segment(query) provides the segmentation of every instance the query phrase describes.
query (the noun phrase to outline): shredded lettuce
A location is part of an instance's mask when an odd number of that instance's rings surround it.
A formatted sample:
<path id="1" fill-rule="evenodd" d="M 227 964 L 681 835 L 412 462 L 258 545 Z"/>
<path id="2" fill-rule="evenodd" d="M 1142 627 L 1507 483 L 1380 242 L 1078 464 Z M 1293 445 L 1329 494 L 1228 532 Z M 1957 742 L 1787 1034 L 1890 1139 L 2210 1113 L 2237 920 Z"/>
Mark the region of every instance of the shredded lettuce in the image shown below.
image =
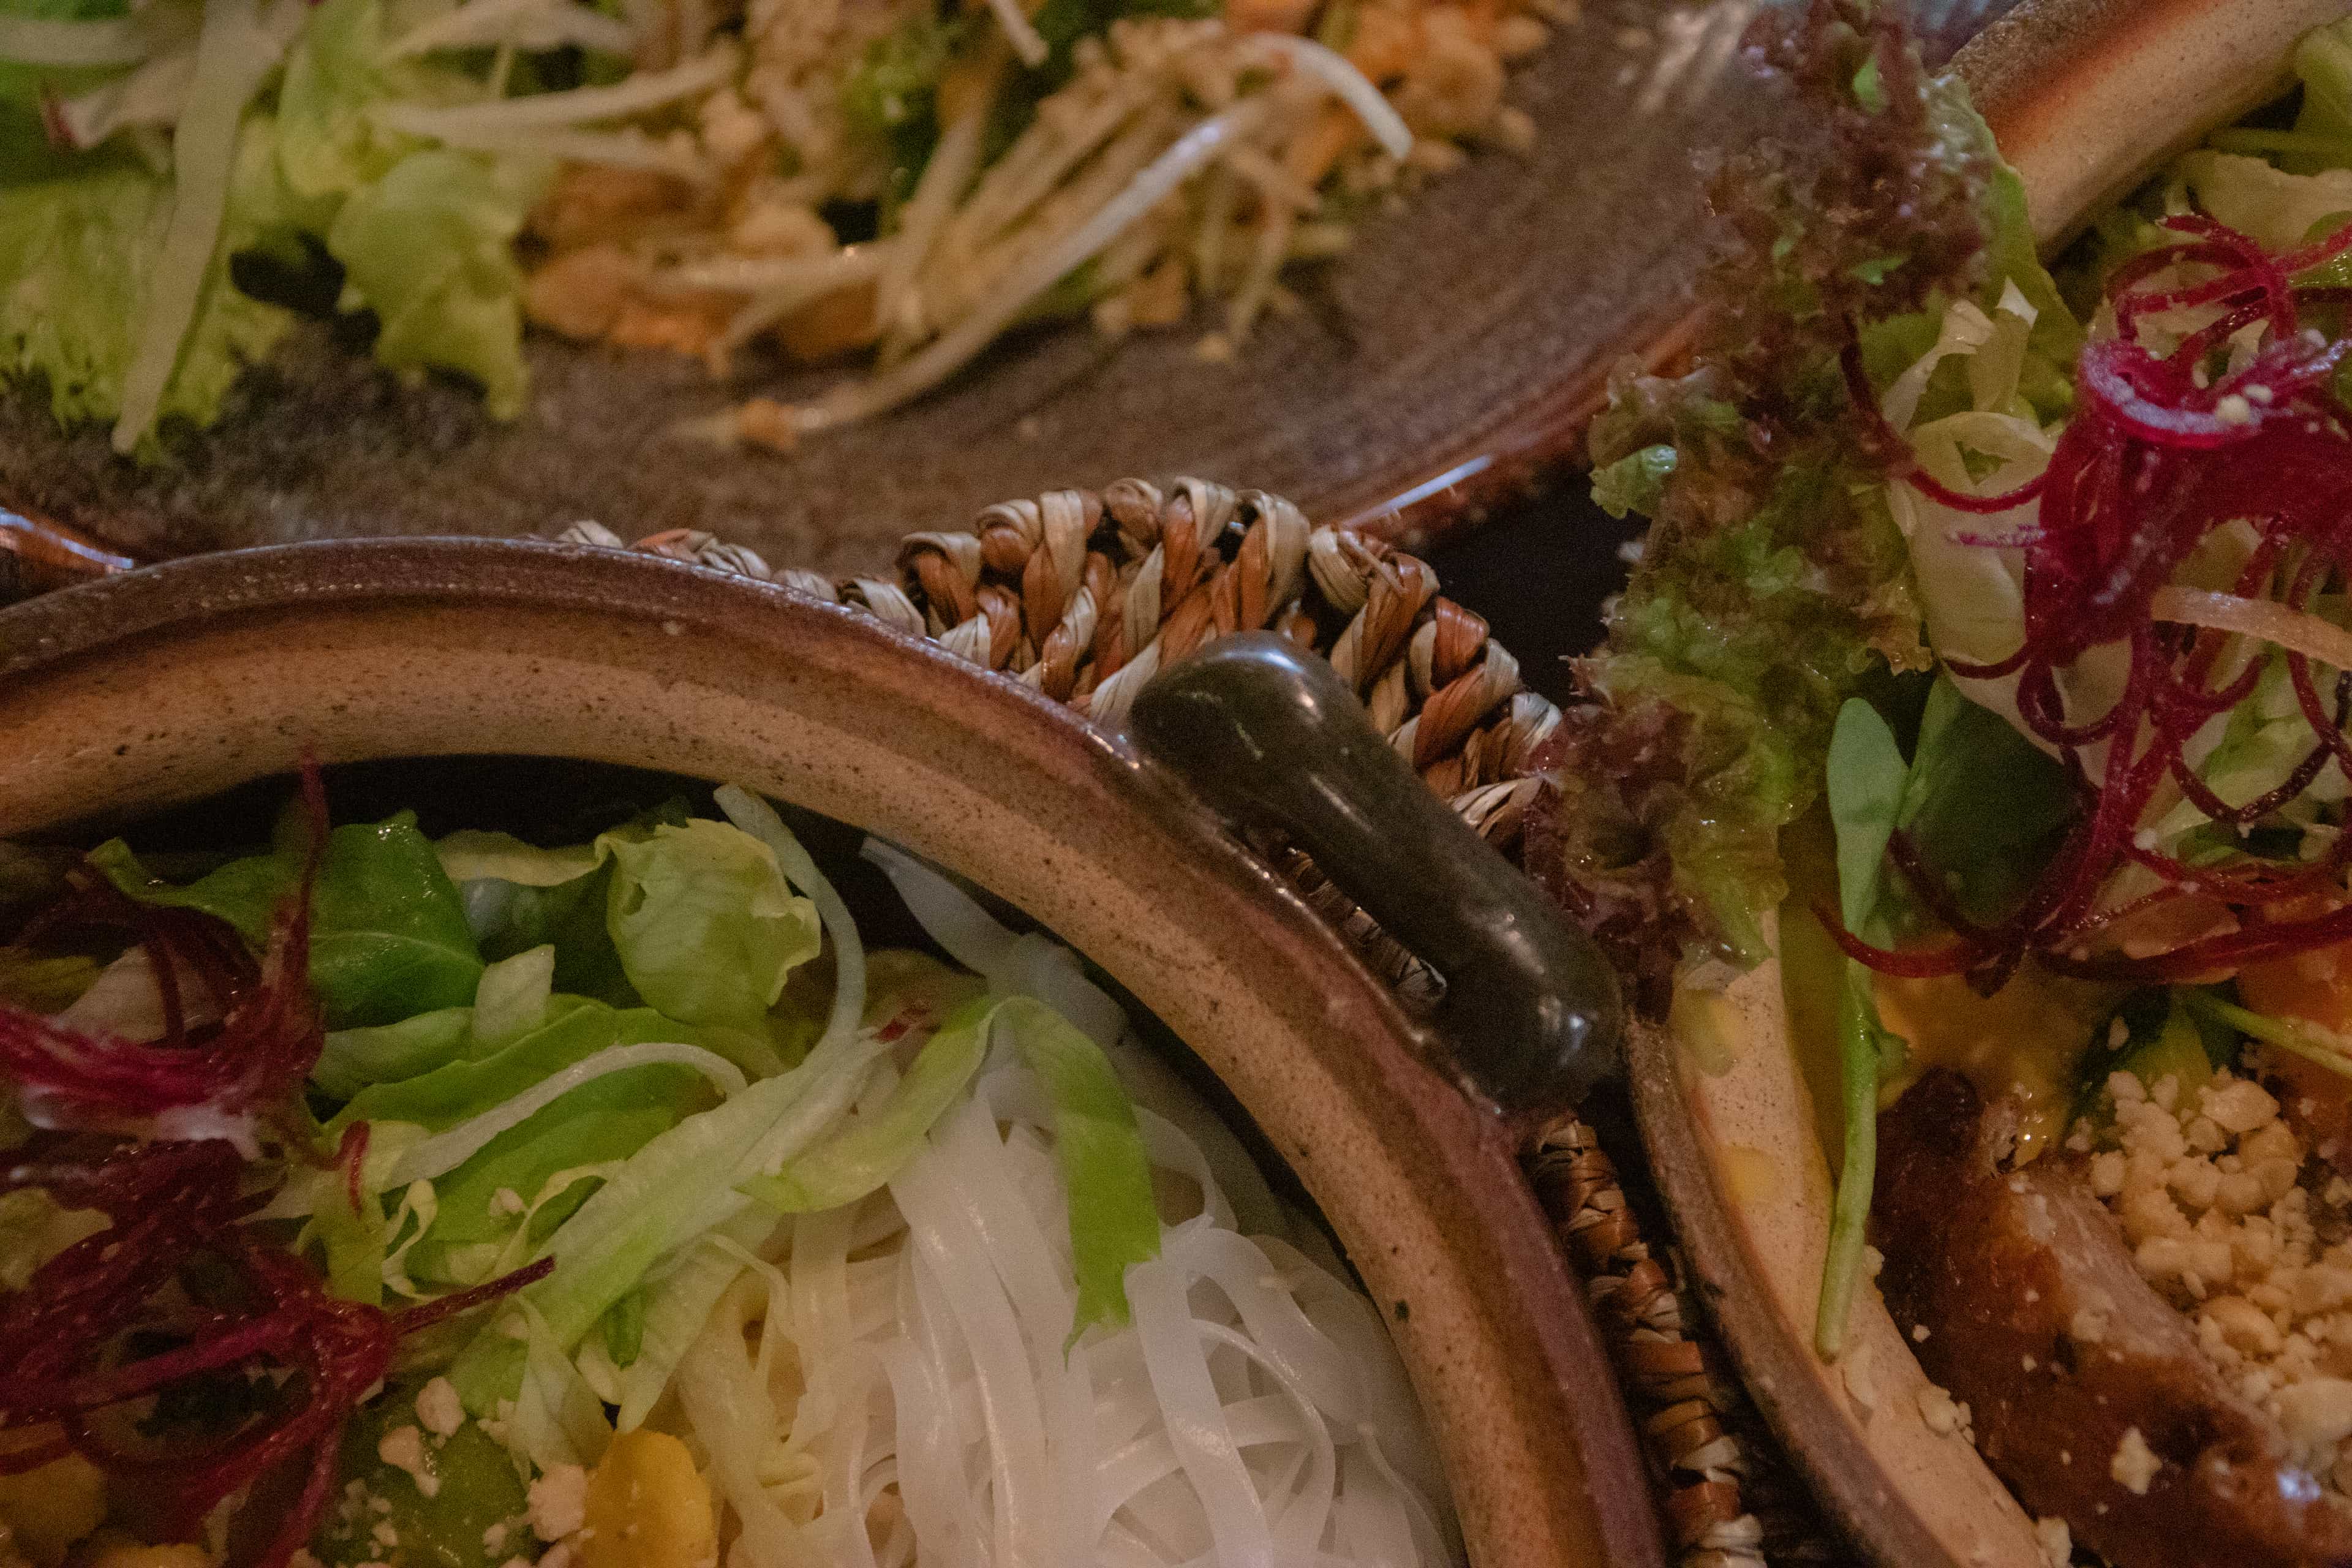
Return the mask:
<path id="1" fill-rule="evenodd" d="M 740 1183 L 738 1189 L 784 1215 L 840 1207 L 879 1189 L 919 1151 L 938 1119 L 959 1100 L 987 1053 L 992 1035 L 1000 1026 L 1045 1089 L 1051 1108 L 1055 1152 L 1070 1198 L 1070 1231 L 1078 1284 L 1077 1331 L 1097 1323 L 1125 1323 L 1129 1317 L 1123 1282 L 1128 1266 L 1159 1256 L 1159 1225 L 1135 1107 L 1101 1047 L 1053 1010 L 1030 998 L 969 1002 L 948 1019 L 877 1112 L 858 1117 L 774 1173 Z"/>
<path id="2" fill-rule="evenodd" d="M 757 1082 L 718 1107 L 688 1119 L 647 1142 L 554 1234 L 541 1251 L 557 1258 L 556 1272 L 524 1291 L 521 1300 L 542 1316 L 555 1343 L 568 1353 L 613 1305 L 640 1285 L 656 1262 L 740 1215 L 751 1201 L 735 1189 L 743 1181 L 774 1173 L 826 1132 L 854 1102 L 881 1049 L 875 1040 L 855 1039 L 820 1047 L 797 1068 Z M 477 1334 L 450 1373 L 469 1409 L 484 1413 L 511 1394 L 521 1372 L 514 1341 L 494 1324 Z"/>
<path id="3" fill-rule="evenodd" d="M 2328 168 L 2307 174 L 2288 173 L 2262 157 L 2198 149 L 2182 156 L 2175 168 L 2200 209 L 2223 224 L 2245 233 L 2273 251 L 2286 251 L 2302 244 L 2316 229 L 2331 230 L 2352 219 L 2352 168 Z"/>
<path id="4" fill-rule="evenodd" d="M 754 1176 L 738 1184 L 738 1189 L 782 1215 L 841 1207 L 881 1188 L 914 1153 L 941 1115 L 961 1096 L 986 1054 L 993 1025 L 1003 1004 L 982 1000 L 968 1003 L 949 1016 L 924 1047 L 881 1108 L 856 1118 L 772 1174 Z"/>
<path id="5" fill-rule="evenodd" d="M 412 1122 L 436 1133 L 485 1112 L 556 1074 L 614 1045 L 667 1041 L 695 1044 L 685 1026 L 649 1011 L 621 1012 L 582 998 L 551 998 L 547 1024 L 503 1047 L 469 1040 L 468 1054 L 415 1078 L 371 1086 L 353 1097 L 326 1125 L 331 1136 L 356 1121 Z"/>

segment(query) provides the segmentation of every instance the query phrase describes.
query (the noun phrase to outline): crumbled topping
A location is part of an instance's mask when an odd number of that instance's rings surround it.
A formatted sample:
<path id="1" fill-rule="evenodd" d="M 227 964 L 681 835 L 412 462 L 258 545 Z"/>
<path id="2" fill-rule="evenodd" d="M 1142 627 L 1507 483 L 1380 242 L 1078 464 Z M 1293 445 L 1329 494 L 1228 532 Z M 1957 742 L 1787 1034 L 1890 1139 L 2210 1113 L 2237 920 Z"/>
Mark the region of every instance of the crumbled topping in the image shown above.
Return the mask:
<path id="1" fill-rule="evenodd" d="M 1931 1384 L 1919 1388 L 1916 1399 L 1922 1419 L 1931 1432 L 1938 1436 L 1960 1436 L 1964 1441 L 1974 1443 L 1970 1412 L 1967 1404 L 1957 1400 L 1941 1386 Z"/>
<path id="2" fill-rule="evenodd" d="M 551 1468 L 530 1484 L 528 1494 L 529 1517 L 535 1534 L 542 1541 L 556 1542 L 579 1531 L 584 1522 L 587 1473 L 580 1465 L 562 1464 Z"/>
<path id="3" fill-rule="evenodd" d="M 2154 1477 L 2161 1468 L 2161 1462 L 2149 1448 L 2137 1426 L 2126 1429 L 2110 1462 L 2109 1472 L 2112 1479 L 2137 1496 L 2145 1496 Z"/>
<path id="4" fill-rule="evenodd" d="M 2037 1542 L 2048 1568 L 2070 1568 L 2073 1559 L 2073 1547 L 2070 1530 L 2063 1519 L 2053 1517 L 2035 1520 L 2034 1528 Z"/>
<path id="5" fill-rule="evenodd" d="M 386 1431 L 378 1442 L 378 1457 L 384 1463 L 409 1474 L 421 1495 L 428 1499 L 437 1496 L 441 1482 L 426 1454 L 422 1433 L 415 1425 L 404 1425 Z"/>
<path id="6" fill-rule="evenodd" d="M 1855 1344 L 1841 1358 L 1843 1380 L 1850 1397 L 1866 1420 L 1878 1405 L 1878 1387 L 1874 1367 L 1866 1345 Z"/>
<path id="7" fill-rule="evenodd" d="M 415 1409 L 419 1423 L 425 1431 L 445 1439 L 455 1434 L 466 1419 L 463 1405 L 453 1384 L 446 1376 L 435 1376 L 425 1384 L 416 1397 Z"/>
<path id="8" fill-rule="evenodd" d="M 2273 1095 L 2252 1079 L 2223 1071 L 2196 1092 L 2185 1093 L 2168 1078 L 2149 1089 L 2126 1074 L 2111 1078 L 2116 1121 L 2089 1162 L 2092 1185 L 2120 1222 L 2140 1273 L 2192 1320 L 2200 1347 L 2238 1394 L 2278 1421 L 2300 1463 L 2340 1498 L 2352 1499 L 2352 1242 L 2330 1215 L 2352 1197 L 2352 1183 L 2315 1174 L 2311 1187 L 2301 1184 L 2310 1155 Z M 2072 1331 L 2077 1342 L 2096 1342 L 2105 1331 L 2087 1308 L 2076 1313 Z"/>

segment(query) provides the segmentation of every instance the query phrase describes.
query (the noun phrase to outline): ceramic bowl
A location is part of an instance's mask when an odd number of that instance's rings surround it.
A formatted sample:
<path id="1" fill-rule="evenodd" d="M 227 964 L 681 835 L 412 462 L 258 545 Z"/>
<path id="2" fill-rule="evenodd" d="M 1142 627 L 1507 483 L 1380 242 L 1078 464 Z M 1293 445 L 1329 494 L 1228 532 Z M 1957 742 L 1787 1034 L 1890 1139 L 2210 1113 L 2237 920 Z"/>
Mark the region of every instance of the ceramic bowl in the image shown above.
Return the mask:
<path id="1" fill-rule="evenodd" d="M 1518 1172 L 1507 1130 L 1423 1063 L 1415 1026 L 1325 925 L 1156 767 L 1016 681 L 986 674 L 853 612 L 772 586 L 648 557 L 529 543 L 441 541 L 305 545 L 191 560 L 87 584 L 0 612 L 0 836 L 96 830 L 291 768 L 306 746 L 328 763 L 499 753 L 584 760 L 739 783 L 905 845 L 986 886 L 1097 962 L 1213 1070 L 1320 1207 L 1393 1329 L 1442 1447 L 1472 1557 L 1484 1568 L 1664 1564 L 1643 1465 L 1593 1325 Z"/>
<path id="2" fill-rule="evenodd" d="M 1825 1365 L 1810 1348 L 1830 1219 L 1831 1179 L 1813 1117 L 1813 1099 L 1792 1050 L 1778 963 L 1769 962 L 1737 982 L 1717 1003 L 1696 1004 L 1666 1026 L 1636 1029 L 1628 1058 L 1637 1111 L 1666 1202 L 1730 1349 L 1752 1392 L 1828 1513 L 1878 1562 L 1905 1568 L 2044 1568 L 2029 1517 L 1969 1446 L 1927 1428 L 1915 1396 L 1927 1381 L 1874 1290 L 1857 1302 L 1842 1365 Z M 2209 127 L 2252 109 L 2285 85 L 2284 58 L 2303 32 L 2347 13 L 2338 0 L 2030 0 L 1978 37 L 1956 60 L 2009 159 L 2023 174 L 2041 240 L 2055 245 Z"/>

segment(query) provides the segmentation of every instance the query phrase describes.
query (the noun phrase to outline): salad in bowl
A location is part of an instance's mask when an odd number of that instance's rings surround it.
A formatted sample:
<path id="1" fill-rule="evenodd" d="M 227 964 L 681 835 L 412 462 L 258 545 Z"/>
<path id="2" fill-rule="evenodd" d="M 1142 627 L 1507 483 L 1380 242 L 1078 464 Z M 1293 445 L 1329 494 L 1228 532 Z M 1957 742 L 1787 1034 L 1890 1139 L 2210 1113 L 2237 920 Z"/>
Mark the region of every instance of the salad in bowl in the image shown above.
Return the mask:
<path id="1" fill-rule="evenodd" d="M 2126 197 L 2087 215 L 2041 215 L 1955 78 L 1929 78 L 1885 15 L 1828 2 L 1768 25 L 1760 46 L 1820 116 L 1814 140 L 1727 163 L 1717 195 L 1739 229 L 1709 348 L 1682 379 L 1626 378 L 1595 437 L 1601 502 L 1654 521 L 1566 742 L 1543 871 L 1643 974 L 1652 1016 L 1636 1096 L 1751 1384 L 1843 1521 L 1891 1561 L 2313 1563 L 2352 1554 L 2352 839 L 2345 830 L 2352 658 L 2345 597 L 2352 479 L 2352 24 L 2313 30 L 2275 63 L 2284 96 L 2197 139 Z M 2034 232 L 2081 234 L 2043 266 Z"/>
<path id="2" fill-rule="evenodd" d="M 320 772 L 309 767 L 266 847 L 0 847 L 0 1061 L 9 1101 L 0 1185 L 0 1556 L 45 1567 L 321 1563 L 769 1565 L 999 1562 L 1452 1563 L 1463 1551 L 1434 1447 L 1381 1318 L 1314 1223 L 1279 1194 L 1225 1121 L 1151 1051 L 1098 974 L 1042 932 L 1014 932 L 960 882 L 877 838 L 828 871 L 803 841 L 858 839 L 733 787 L 646 802 L 555 847 L 474 828 L 426 837 L 414 813 L 332 826 Z"/>

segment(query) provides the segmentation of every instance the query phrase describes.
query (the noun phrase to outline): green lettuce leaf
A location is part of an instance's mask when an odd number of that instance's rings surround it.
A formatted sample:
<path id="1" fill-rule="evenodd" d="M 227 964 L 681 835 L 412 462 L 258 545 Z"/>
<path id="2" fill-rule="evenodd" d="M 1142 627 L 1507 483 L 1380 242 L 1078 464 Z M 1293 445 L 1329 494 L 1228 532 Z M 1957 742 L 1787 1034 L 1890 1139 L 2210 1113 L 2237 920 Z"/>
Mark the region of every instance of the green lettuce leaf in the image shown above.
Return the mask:
<path id="1" fill-rule="evenodd" d="M 396 1023 L 420 1012 L 465 1005 L 473 1001 L 483 966 L 456 893 L 431 847 L 406 813 L 379 824 L 345 826 L 331 832 L 314 890 L 310 956 L 311 981 L 331 1030 Z M 266 941 L 271 920 L 299 878 L 305 852 L 298 842 L 285 842 L 270 854 L 233 862 L 183 889 L 151 878 L 126 844 L 116 839 L 92 852 L 91 862 L 124 893 L 152 904 L 200 910 L 228 921 L 257 950 Z"/>
<path id="2" fill-rule="evenodd" d="M 1532 844 L 1529 868 L 1601 917 L 1598 934 L 1633 973 L 1645 1006 L 1660 1007 L 1684 960 L 1713 956 L 1746 967 L 1768 956 L 1764 918 L 1787 894 L 1779 836 L 1817 801 L 1840 706 L 1931 664 L 1913 557 L 1885 495 L 1888 458 L 1859 441 L 1841 354 L 1854 335 L 1874 395 L 1934 347 L 1954 300 L 1992 310 L 2021 296 L 2032 324 L 2004 329 L 1985 365 L 1948 358 L 1922 389 L 1922 416 L 1972 408 L 1983 380 L 1999 377 L 2003 413 L 2053 417 L 2072 404 L 2068 374 L 2081 331 L 2036 254 L 2022 190 L 1956 78 L 1921 78 L 1888 14 L 1799 7 L 1767 51 L 1809 94 L 1795 149 L 1765 147 L 1735 162 L 1720 192 L 1741 241 L 1711 281 L 1710 322 L 1698 369 L 1676 380 L 1622 374 L 1590 436 L 1599 504 L 1647 511 L 1653 524 L 1625 591 L 1609 606 L 1607 644 L 1578 669 L 1599 705 L 1562 726 L 1556 813 Z M 1857 141 L 1883 152 L 1899 135 L 1905 177 L 1852 190 Z"/>
<path id="3" fill-rule="evenodd" d="M 429 1073 L 461 1056 L 470 1038 L 471 1007 L 435 1009 L 393 1024 L 328 1032 L 310 1080 L 330 1097 L 346 1100 L 372 1085 L 394 1082 Z"/>
<path id="4" fill-rule="evenodd" d="M 608 859 L 590 844 L 544 850 L 506 835 L 467 831 L 454 834 L 436 843 L 445 871 L 459 889 L 468 923 L 486 960 L 502 960 L 545 944 L 555 948 L 554 989 L 631 1006 L 641 1000 L 629 984 L 606 925 L 611 871 Z"/>
<path id="5" fill-rule="evenodd" d="M 51 412 L 61 424 L 111 419 L 120 408 L 140 305 L 168 216 L 169 183 L 128 155 L 106 151 L 57 159 L 0 125 L 0 378 L 44 383 Z M 291 324 L 288 312 L 246 295 L 230 283 L 225 257 L 258 237 L 255 220 L 233 197 L 223 251 L 204 284 L 198 312 L 164 395 L 161 415 L 206 426 L 217 417 L 230 387 L 246 366 L 267 354 Z M 249 121 L 238 146 L 238 192 L 267 157 L 266 131 Z"/>
<path id="6" fill-rule="evenodd" d="M 1666 479 L 1671 476 L 1676 461 L 1676 449 L 1669 443 L 1656 443 L 1638 449 L 1595 471 L 1591 483 L 1592 499 L 1610 517 L 1622 519 L 1635 511 L 1646 516 L 1654 511 Z"/>
<path id="7" fill-rule="evenodd" d="M 1123 1283 L 1128 1266 L 1160 1255 L 1159 1221 L 1133 1104 L 1100 1047 L 1044 1005 L 1024 998 L 1001 1004 L 1024 1058 L 1044 1083 L 1052 1110 L 1055 1156 L 1070 1202 L 1070 1226 L 1078 1294 L 1074 1335 L 1095 1323 L 1127 1323 L 1130 1314 Z"/>
<path id="8" fill-rule="evenodd" d="M 1988 924 L 2005 915 L 2039 874 L 2052 838 L 2074 814 L 2074 795 L 2063 764 L 2032 744 L 2006 718 L 1967 699 L 1948 676 L 1939 675 L 1928 693 L 1896 820 L 1918 846 L 1924 860 L 1949 879 L 1963 911 Z"/>
<path id="9" fill-rule="evenodd" d="M 1885 852 L 1902 808 L 1908 770 L 1890 725 L 1867 700 L 1850 698 L 1840 710 L 1826 758 L 1826 800 L 1835 834 L 1841 917 L 1849 931 L 1863 935 L 1875 924 L 1884 885 Z"/>
<path id="10" fill-rule="evenodd" d="M 795 1068 L 752 1083 L 735 1096 L 655 1137 L 623 1164 L 541 1247 L 559 1260 L 554 1273 L 522 1291 L 519 1302 L 538 1317 L 554 1346 L 568 1354 L 619 1300 L 639 1288 L 655 1264 L 741 1215 L 753 1201 L 736 1190 L 738 1183 L 777 1171 L 832 1129 L 851 1106 L 877 1049 L 871 1041 L 854 1038 L 819 1048 Z M 481 1414 L 515 1396 L 525 1372 L 521 1346 L 497 1322 L 478 1331 L 449 1373 L 469 1409 Z"/>
<path id="11" fill-rule="evenodd" d="M 793 968 L 818 955 L 823 940 L 814 901 L 792 892 L 771 848 L 728 824 L 698 818 L 680 826 L 662 826 L 642 840 L 607 835 L 597 846 L 615 861 L 606 911 L 609 929 L 630 983 L 653 1008 L 685 1022 L 746 1029 L 760 1029 Z"/>
<path id="12" fill-rule="evenodd" d="M 323 202 L 331 214 L 334 202 L 383 177 L 418 142 L 377 128 L 367 110 L 382 100 L 446 97 L 430 89 L 435 81 L 447 78 L 415 60 L 387 60 L 382 0 L 326 0 L 316 7 L 289 53 L 277 100 L 280 133 L 276 143 L 277 160 L 289 187 L 308 200 Z"/>
<path id="13" fill-rule="evenodd" d="M 329 251 L 345 268 L 344 310 L 373 309 L 381 321 L 374 353 L 384 365 L 413 378 L 434 367 L 462 373 L 479 384 L 493 417 L 513 419 L 522 409 L 529 377 L 521 354 L 521 271 L 513 256 L 513 243 L 552 175 L 552 164 L 540 160 L 487 155 L 438 148 L 412 153 L 346 198 L 325 236 Z"/>

